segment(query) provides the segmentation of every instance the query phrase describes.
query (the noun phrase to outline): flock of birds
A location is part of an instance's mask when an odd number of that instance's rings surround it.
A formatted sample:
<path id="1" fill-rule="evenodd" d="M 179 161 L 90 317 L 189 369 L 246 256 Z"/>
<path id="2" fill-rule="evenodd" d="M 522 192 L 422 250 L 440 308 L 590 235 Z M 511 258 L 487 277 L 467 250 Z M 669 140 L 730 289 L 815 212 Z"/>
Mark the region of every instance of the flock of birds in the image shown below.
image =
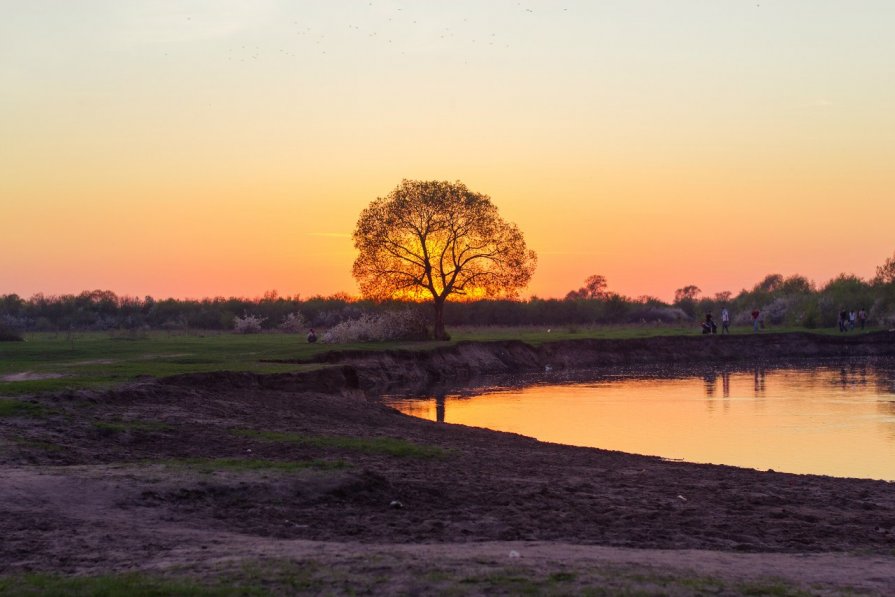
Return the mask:
<path id="1" fill-rule="evenodd" d="M 332 44 L 344 44 L 346 35 L 354 36 L 354 41 L 364 40 L 395 51 L 403 55 L 414 52 L 417 48 L 412 46 L 419 43 L 419 28 L 427 27 L 426 44 L 437 43 L 447 44 L 456 49 L 479 51 L 483 48 L 508 49 L 512 46 L 508 39 L 497 32 L 482 33 L 482 23 L 468 17 L 457 18 L 452 24 L 441 24 L 436 27 L 424 22 L 425 18 L 421 13 L 426 9 L 395 7 L 389 13 L 377 12 L 356 16 L 364 18 L 363 24 L 350 23 L 337 25 L 331 24 L 308 25 L 297 20 L 291 21 L 289 34 L 300 43 L 292 43 L 280 37 L 271 37 L 271 46 L 266 47 L 260 44 L 242 44 L 228 48 L 226 60 L 233 62 L 247 62 L 256 61 L 275 54 L 300 58 L 309 56 L 309 51 L 322 56 L 332 51 Z M 517 2 L 515 6 L 516 16 L 536 16 L 538 12 Z M 558 8 L 550 12 L 568 13 L 568 8 Z M 492 28 L 500 30 L 500 23 L 487 23 Z M 372 10 L 375 3 L 369 2 L 367 6 Z M 275 41 L 278 47 L 271 49 Z"/>
<path id="2" fill-rule="evenodd" d="M 350 24 L 320 23 L 312 26 L 293 19 L 289 32 L 281 28 L 279 34 L 272 36 L 270 45 L 252 44 L 234 45 L 228 49 L 225 59 L 231 62 L 252 62 L 275 54 L 300 58 L 315 54 L 319 56 L 327 55 L 336 46 L 343 50 L 346 42 L 345 35 L 355 36 L 352 42 L 363 40 L 392 50 L 404 55 L 418 51 L 421 45 L 444 44 L 462 53 L 487 49 L 510 49 L 512 45 L 507 35 L 500 33 L 508 19 L 523 17 L 539 17 L 544 14 L 569 16 L 569 7 L 555 7 L 535 10 L 516 1 L 512 12 L 502 16 L 499 23 L 495 20 L 486 24 L 495 31 L 484 33 L 481 18 L 471 20 L 468 16 L 455 19 L 449 24 L 439 24 L 436 28 L 425 22 L 425 8 L 412 5 L 381 10 L 374 2 L 368 2 L 366 14 L 354 13 L 363 24 Z M 284 34 L 294 38 L 298 43 L 282 38 Z M 363 48 L 362 43 L 352 43 L 356 48 Z M 421 27 L 427 27 L 426 31 L 420 33 Z"/>

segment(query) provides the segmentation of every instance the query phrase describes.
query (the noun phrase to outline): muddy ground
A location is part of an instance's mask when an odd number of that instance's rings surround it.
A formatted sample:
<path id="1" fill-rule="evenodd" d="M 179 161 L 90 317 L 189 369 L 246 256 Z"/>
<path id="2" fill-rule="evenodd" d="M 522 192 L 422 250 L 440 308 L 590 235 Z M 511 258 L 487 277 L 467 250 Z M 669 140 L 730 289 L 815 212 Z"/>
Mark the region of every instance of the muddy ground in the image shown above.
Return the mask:
<path id="1" fill-rule="evenodd" d="M 357 385 L 365 377 L 342 365 L 318 372 L 290 375 L 208 374 L 145 382 L 109 392 L 74 392 L 26 399 L 20 409 L 0 420 L 0 573 L 10 579 L 27 572 L 85 576 L 124 572 L 197 578 L 210 583 L 253 565 L 251 576 L 266 589 L 309 592 L 512 593 L 523 591 L 575 594 L 586 589 L 670 594 L 715 593 L 721 594 L 854 591 L 881 594 L 895 593 L 895 483 L 796 475 L 675 462 L 614 452 L 542 443 L 522 436 L 412 419 L 385 407 Z"/>

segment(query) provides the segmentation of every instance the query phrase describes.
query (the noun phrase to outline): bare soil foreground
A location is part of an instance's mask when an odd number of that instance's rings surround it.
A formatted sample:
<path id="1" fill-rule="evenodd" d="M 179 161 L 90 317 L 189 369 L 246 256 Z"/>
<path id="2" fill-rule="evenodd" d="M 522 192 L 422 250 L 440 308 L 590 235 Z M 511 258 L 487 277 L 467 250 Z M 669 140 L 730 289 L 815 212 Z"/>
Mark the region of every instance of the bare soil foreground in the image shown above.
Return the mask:
<path id="1" fill-rule="evenodd" d="M 655 458 L 544 443 L 516 435 L 411 419 L 377 403 L 378 392 L 391 385 L 443 381 L 454 373 L 492 373 L 564 367 L 645 363 L 654 341 L 653 360 L 703 359 L 706 346 L 719 346 L 711 358 L 888 355 L 895 353 L 895 334 L 879 334 L 863 341 L 801 337 L 713 338 L 696 345 L 691 338 L 620 341 L 550 344 L 535 348 L 513 343 L 463 345 L 430 353 L 361 353 L 323 358 L 339 364 L 304 373 L 267 375 L 220 372 L 146 381 L 106 392 L 71 392 L 3 402 L 0 420 L 0 593 L 94 593 L 107 582 L 125 595 L 144 592 L 213 594 L 274 593 L 547 594 L 895 594 L 895 483 L 763 472 L 730 467 L 669 462 Z"/>

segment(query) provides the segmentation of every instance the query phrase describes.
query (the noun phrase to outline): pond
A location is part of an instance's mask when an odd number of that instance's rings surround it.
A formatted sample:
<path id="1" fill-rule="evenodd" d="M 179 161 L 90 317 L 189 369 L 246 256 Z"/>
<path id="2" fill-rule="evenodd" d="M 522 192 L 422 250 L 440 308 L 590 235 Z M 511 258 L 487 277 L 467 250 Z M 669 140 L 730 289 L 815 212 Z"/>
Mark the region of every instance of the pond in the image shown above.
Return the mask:
<path id="1" fill-rule="evenodd" d="M 895 360 L 878 359 L 869 361 L 817 362 L 774 368 L 763 366 L 694 370 L 629 370 L 618 372 L 579 372 L 561 377 L 550 374 L 489 380 L 486 385 L 451 389 L 437 389 L 424 396 L 385 396 L 385 403 L 411 416 L 523 434 L 543 441 L 659 456 L 667 459 L 722 464 L 785 472 L 895 480 Z"/>

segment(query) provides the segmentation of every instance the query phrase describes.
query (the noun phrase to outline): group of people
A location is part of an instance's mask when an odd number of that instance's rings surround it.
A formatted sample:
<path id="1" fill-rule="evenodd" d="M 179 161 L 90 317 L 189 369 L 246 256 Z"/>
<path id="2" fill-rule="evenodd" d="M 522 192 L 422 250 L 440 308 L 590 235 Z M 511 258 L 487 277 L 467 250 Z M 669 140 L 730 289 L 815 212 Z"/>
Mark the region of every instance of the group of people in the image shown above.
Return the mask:
<path id="1" fill-rule="evenodd" d="M 866 323 L 867 313 L 862 307 L 859 311 L 841 309 L 839 313 L 838 323 L 840 332 L 846 332 L 854 329 L 858 324 L 863 331 Z"/>
<path id="2" fill-rule="evenodd" d="M 861 330 L 865 329 L 867 318 L 867 311 L 862 308 L 857 311 L 851 310 L 841 309 L 839 313 L 838 324 L 840 332 L 846 332 L 854 329 L 858 326 Z M 701 325 L 703 334 L 717 334 L 717 327 L 711 313 L 706 313 L 705 318 Z M 730 333 L 730 315 L 727 307 L 723 307 L 721 311 L 721 334 Z M 758 308 L 754 308 L 750 313 L 752 320 L 754 332 L 758 332 L 763 326 L 763 322 L 760 316 L 761 312 Z"/>
<path id="3" fill-rule="evenodd" d="M 713 319 L 712 313 L 706 313 L 705 320 L 702 324 L 702 334 L 717 334 L 717 326 Z M 721 311 L 721 334 L 730 333 L 730 315 L 727 308 L 723 307 Z"/>
<path id="4" fill-rule="evenodd" d="M 705 319 L 702 323 L 702 334 L 717 334 L 717 326 L 711 313 L 706 313 Z M 730 334 L 730 313 L 726 306 L 721 309 L 721 334 Z M 753 322 L 753 331 L 758 332 L 760 327 L 763 327 L 763 323 L 760 317 L 760 310 L 756 308 L 752 310 L 751 315 Z"/>

